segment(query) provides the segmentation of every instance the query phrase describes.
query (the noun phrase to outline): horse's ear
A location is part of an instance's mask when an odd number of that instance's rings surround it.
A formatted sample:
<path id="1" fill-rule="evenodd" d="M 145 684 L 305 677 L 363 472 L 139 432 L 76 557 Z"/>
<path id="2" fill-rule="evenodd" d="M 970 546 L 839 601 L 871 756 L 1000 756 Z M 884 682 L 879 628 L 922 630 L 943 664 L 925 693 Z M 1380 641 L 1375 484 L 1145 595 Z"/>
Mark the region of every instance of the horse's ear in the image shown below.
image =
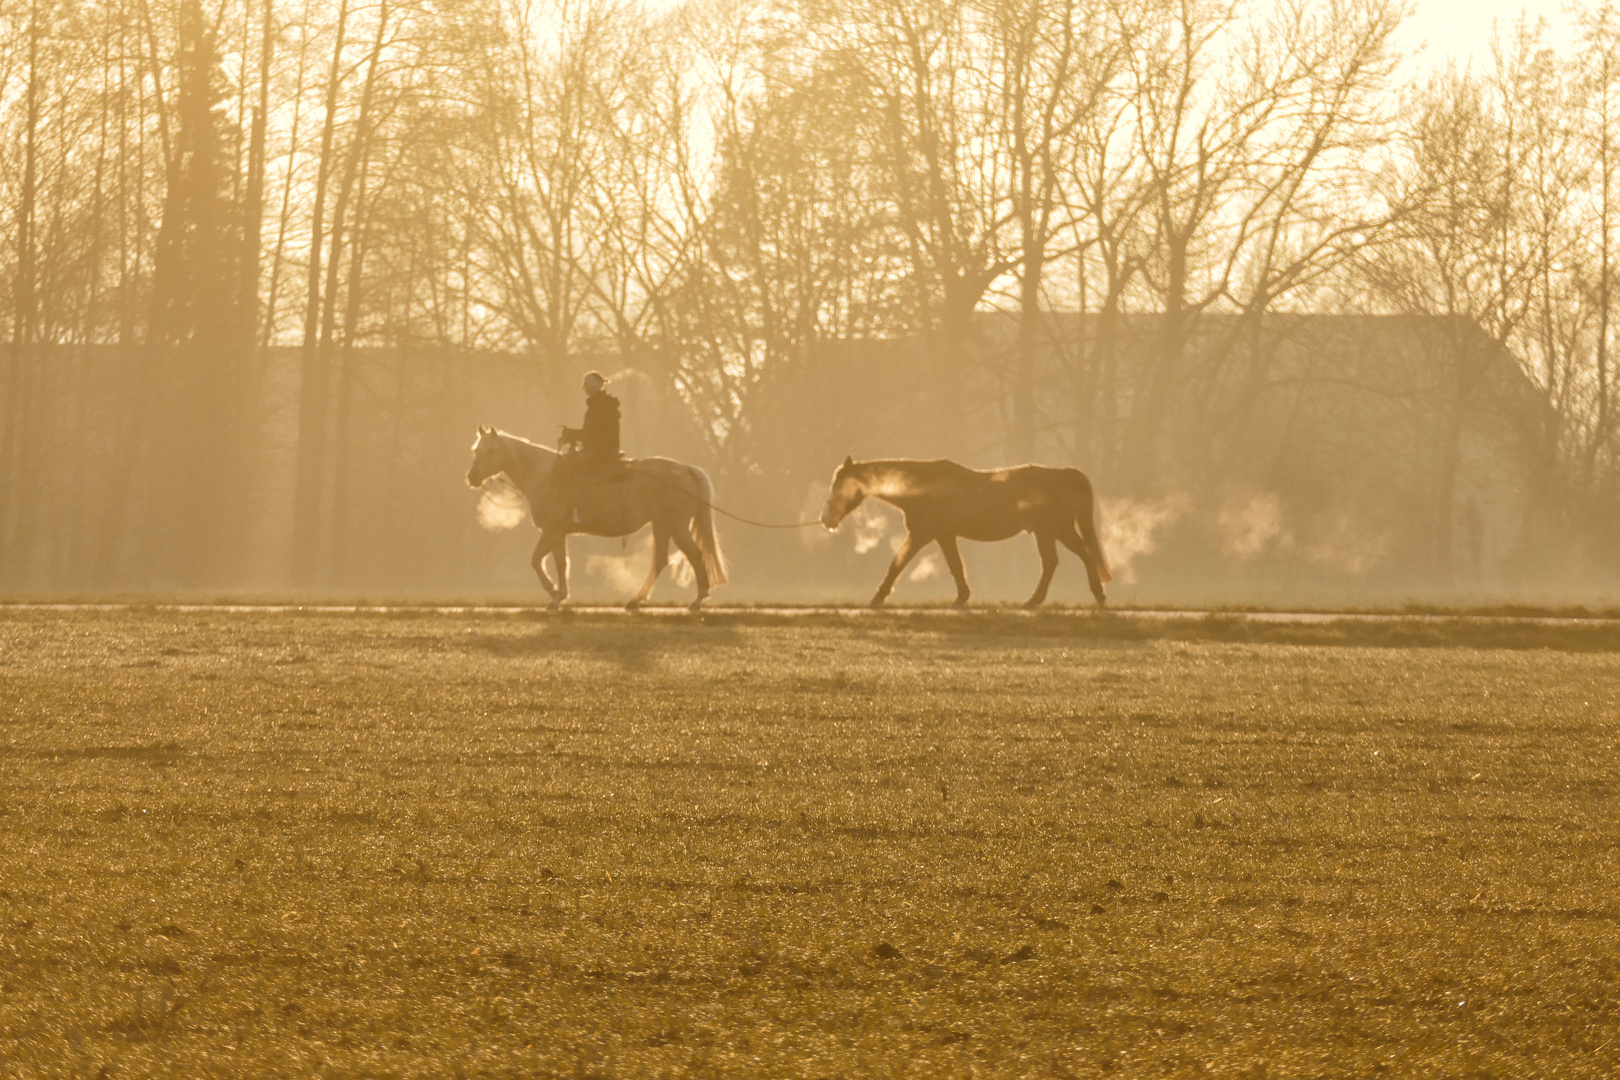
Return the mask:
<path id="1" fill-rule="evenodd" d="M 846 455 L 842 468 L 847 468 L 852 467 L 854 463 L 852 456 Z"/>

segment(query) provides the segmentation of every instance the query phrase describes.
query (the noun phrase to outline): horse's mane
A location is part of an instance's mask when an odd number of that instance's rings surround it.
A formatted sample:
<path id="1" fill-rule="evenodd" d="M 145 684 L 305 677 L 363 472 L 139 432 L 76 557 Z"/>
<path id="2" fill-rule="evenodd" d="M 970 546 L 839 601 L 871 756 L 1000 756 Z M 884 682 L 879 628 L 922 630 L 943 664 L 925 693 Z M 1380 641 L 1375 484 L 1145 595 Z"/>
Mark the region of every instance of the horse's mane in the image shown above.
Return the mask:
<path id="1" fill-rule="evenodd" d="M 528 448 L 541 451 L 551 455 L 558 455 L 557 450 L 503 429 L 496 428 L 494 433 L 508 443 L 516 443 Z"/>
<path id="2" fill-rule="evenodd" d="M 554 470 L 560 455 L 558 451 L 515 434 L 496 428 L 493 432 L 509 453 L 514 468 L 506 470 L 508 478 L 533 502 L 539 492 L 535 485 L 547 481 Z"/>

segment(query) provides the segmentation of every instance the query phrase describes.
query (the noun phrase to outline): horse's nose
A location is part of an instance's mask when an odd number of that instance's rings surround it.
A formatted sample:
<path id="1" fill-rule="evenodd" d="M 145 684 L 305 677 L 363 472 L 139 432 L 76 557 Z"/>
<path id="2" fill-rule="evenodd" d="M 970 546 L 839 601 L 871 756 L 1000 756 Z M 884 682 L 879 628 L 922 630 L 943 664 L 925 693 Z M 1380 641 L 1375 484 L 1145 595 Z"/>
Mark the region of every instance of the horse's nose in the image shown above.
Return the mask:
<path id="1" fill-rule="evenodd" d="M 831 513 L 831 509 L 830 500 L 825 502 L 820 515 L 820 520 L 824 527 L 831 531 L 835 530 L 836 526 L 830 521 Z"/>

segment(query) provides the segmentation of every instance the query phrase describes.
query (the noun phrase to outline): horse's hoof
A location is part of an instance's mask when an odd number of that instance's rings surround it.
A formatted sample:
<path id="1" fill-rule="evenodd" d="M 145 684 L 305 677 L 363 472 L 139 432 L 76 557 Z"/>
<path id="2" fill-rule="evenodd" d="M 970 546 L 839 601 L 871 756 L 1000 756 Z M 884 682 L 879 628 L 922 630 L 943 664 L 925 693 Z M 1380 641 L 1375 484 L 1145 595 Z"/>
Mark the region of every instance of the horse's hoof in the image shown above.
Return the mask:
<path id="1" fill-rule="evenodd" d="M 880 608 L 885 604 L 885 597 L 874 597 L 869 602 L 869 606 L 874 609 Z"/>
<path id="2" fill-rule="evenodd" d="M 1039 608 L 1044 604 L 1044 599 L 1031 598 L 1022 605 L 1023 609 L 1028 610 L 1034 610 Z"/>
<path id="3" fill-rule="evenodd" d="M 968 604 L 968 597 L 958 597 L 952 602 L 951 607 L 957 609 L 967 608 Z"/>
<path id="4" fill-rule="evenodd" d="M 553 612 L 559 611 L 562 607 L 562 600 L 554 597 L 547 605 L 546 611 Z"/>
<path id="5" fill-rule="evenodd" d="M 633 614 L 639 612 L 641 608 L 641 604 L 639 600 L 632 599 L 624 605 L 626 611 Z"/>
<path id="6" fill-rule="evenodd" d="M 688 605 L 688 612 L 695 614 L 701 612 L 704 598 L 697 598 Z"/>

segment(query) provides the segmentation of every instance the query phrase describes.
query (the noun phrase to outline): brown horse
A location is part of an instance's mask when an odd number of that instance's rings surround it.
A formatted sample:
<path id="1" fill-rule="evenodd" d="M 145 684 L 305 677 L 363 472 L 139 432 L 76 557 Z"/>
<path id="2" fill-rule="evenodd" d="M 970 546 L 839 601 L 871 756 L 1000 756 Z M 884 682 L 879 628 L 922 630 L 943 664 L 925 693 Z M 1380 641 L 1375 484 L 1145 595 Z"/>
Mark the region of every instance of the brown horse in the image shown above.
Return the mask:
<path id="1" fill-rule="evenodd" d="M 1043 567 L 1040 581 L 1025 607 L 1036 607 L 1045 601 L 1057 563 L 1056 543 L 1060 542 L 1083 559 L 1090 587 L 1099 607 L 1106 604 L 1105 584 L 1112 578 L 1094 526 L 1094 498 L 1089 478 L 1077 469 L 1030 465 L 991 471 L 974 470 L 947 460 L 926 461 L 899 459 L 856 462 L 848 457 L 834 475 L 820 521 L 831 531 L 869 495 L 890 503 L 904 512 L 907 533 L 870 604 L 881 605 L 909 561 L 930 542 L 938 543 L 957 586 L 956 606 L 965 605 L 970 594 L 957 542 L 959 537 L 982 541 L 1003 540 L 1023 531 L 1034 533 Z"/>
<path id="2" fill-rule="evenodd" d="M 628 536 L 650 523 L 653 527 L 653 559 L 651 571 L 637 595 L 625 605 L 633 612 L 646 600 L 668 560 L 671 540 L 687 559 L 694 574 L 698 594 L 689 607 L 696 612 L 713 588 L 727 583 L 727 577 L 713 521 L 711 482 L 700 468 L 657 456 L 627 463 L 622 477 L 587 485 L 574 501 L 578 515 L 570 515 L 554 473 L 561 455 L 555 450 L 492 428 L 480 427 L 466 481 L 476 488 L 503 472 L 527 499 L 532 520 L 541 533 L 531 562 L 555 609 L 568 598 L 567 536 L 572 533 L 611 537 Z M 558 579 L 554 585 L 543 566 L 546 556 L 551 555 Z"/>

